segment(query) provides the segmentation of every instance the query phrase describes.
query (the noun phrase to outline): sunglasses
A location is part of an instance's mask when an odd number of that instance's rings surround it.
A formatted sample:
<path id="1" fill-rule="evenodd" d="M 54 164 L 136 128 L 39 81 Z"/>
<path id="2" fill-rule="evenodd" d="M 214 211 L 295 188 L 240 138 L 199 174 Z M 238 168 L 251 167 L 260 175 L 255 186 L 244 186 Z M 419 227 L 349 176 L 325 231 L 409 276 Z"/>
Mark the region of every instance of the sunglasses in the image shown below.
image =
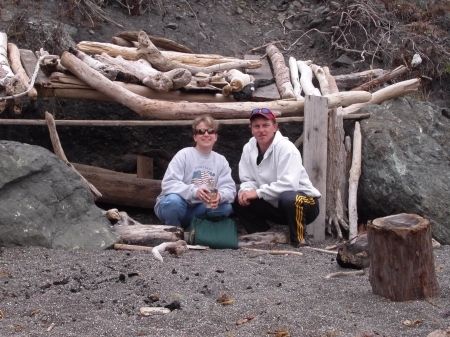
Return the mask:
<path id="1" fill-rule="evenodd" d="M 204 135 L 207 131 L 209 135 L 214 134 L 216 133 L 216 130 L 212 128 L 204 129 L 205 128 L 200 128 L 195 131 L 195 135 L 196 134 Z"/>
<path id="2" fill-rule="evenodd" d="M 250 118 L 254 115 L 259 114 L 268 115 L 271 119 L 275 121 L 275 117 L 270 109 L 264 108 L 259 108 L 252 110 L 252 112 Z"/>

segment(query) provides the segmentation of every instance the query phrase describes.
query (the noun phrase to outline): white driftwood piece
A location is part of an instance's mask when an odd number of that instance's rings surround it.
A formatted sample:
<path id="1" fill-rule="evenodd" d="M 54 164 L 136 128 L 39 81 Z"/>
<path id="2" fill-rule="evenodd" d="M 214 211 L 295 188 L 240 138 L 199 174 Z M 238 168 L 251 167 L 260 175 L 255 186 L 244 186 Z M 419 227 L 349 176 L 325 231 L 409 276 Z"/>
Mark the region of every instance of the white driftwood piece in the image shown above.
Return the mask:
<path id="1" fill-rule="evenodd" d="M 21 63 L 20 55 L 20 51 L 16 45 L 12 43 L 8 43 L 7 45 L 9 62 L 12 70 L 16 76 L 20 79 L 25 89 L 29 89 L 28 95 L 31 100 L 37 100 L 37 91 L 33 86 L 30 90 L 30 79 L 27 74 Z"/>
<path id="2" fill-rule="evenodd" d="M 291 82 L 293 86 L 293 92 L 296 98 L 298 99 L 302 97 L 301 94 L 302 89 L 300 83 L 298 66 L 297 65 L 296 60 L 294 57 L 290 57 L 289 60 L 289 65 L 291 80 Z"/>
<path id="3" fill-rule="evenodd" d="M 231 69 L 229 70 L 224 72 L 224 74 L 229 83 L 229 84 L 224 86 L 222 89 L 222 93 L 225 97 L 229 95 L 233 92 L 238 92 L 242 90 L 245 86 L 251 82 L 253 78 L 250 75 L 242 73 L 242 72 L 236 69 Z"/>
<path id="4" fill-rule="evenodd" d="M 289 239 L 285 233 L 279 232 L 260 232 L 256 233 L 240 236 L 238 246 L 241 247 L 246 247 L 256 245 L 264 245 L 277 244 L 277 243 L 281 244 L 285 244 L 289 243 Z"/>
<path id="5" fill-rule="evenodd" d="M 191 119 L 203 114 L 207 113 L 218 119 L 231 118 L 248 118 L 248 112 L 258 106 L 253 102 L 215 103 L 196 103 L 172 102 L 148 99 L 133 93 L 110 81 L 92 69 L 74 56 L 68 52 L 64 52 L 61 58 L 61 62 L 66 68 L 80 79 L 99 91 L 118 102 L 128 107 L 140 115 L 145 117 L 168 120 L 175 119 Z M 350 93 L 342 92 L 325 96 L 328 101 L 328 106 L 331 108 L 335 106 L 346 106 L 359 102 L 364 102 L 371 99 L 371 93 L 363 91 Z M 276 101 L 266 102 L 265 106 L 273 111 L 275 115 L 284 117 L 296 114 L 304 109 L 304 100 L 278 100 Z"/>
<path id="6" fill-rule="evenodd" d="M 129 244 L 147 246 L 155 246 L 165 242 L 175 242 L 184 239 L 184 232 L 182 228 L 164 225 L 149 225 L 136 223 L 136 224 L 127 225 L 119 221 L 114 226 L 114 230 L 120 235 L 123 242 Z"/>
<path id="7" fill-rule="evenodd" d="M 297 65 L 299 70 L 300 76 L 300 84 L 305 94 L 306 95 L 310 95 L 321 96 L 320 90 L 319 89 L 314 87 L 312 83 L 312 74 L 313 76 L 312 70 L 309 66 L 307 62 L 303 61 L 297 61 Z"/>
<path id="8" fill-rule="evenodd" d="M 365 275 L 365 270 L 363 269 L 361 270 L 354 271 L 338 272 L 332 273 L 327 275 L 325 278 L 328 279 L 336 277 L 348 276 L 361 275 Z"/>
<path id="9" fill-rule="evenodd" d="M 163 262 L 163 259 L 161 255 L 162 252 L 167 251 L 172 255 L 178 256 L 181 255 L 188 250 L 187 243 L 183 240 L 179 240 L 175 242 L 166 242 L 154 247 L 151 252 L 158 261 Z"/>
<path id="10" fill-rule="evenodd" d="M 350 172 L 349 185 L 349 238 L 356 237 L 358 233 L 358 229 L 357 198 L 357 192 L 361 171 L 362 149 L 362 139 L 360 127 L 360 123 L 356 121 L 355 126 L 353 141 L 353 151 L 352 164 Z"/>
<path id="11" fill-rule="evenodd" d="M 420 78 L 416 78 L 400 82 L 394 84 L 379 90 L 372 94 L 372 98 L 369 102 L 354 104 L 347 107 L 343 109 L 343 114 L 347 114 L 355 112 L 359 110 L 363 107 L 370 104 L 380 104 L 385 101 L 391 99 L 407 95 L 417 91 L 420 85 Z"/>
<path id="12" fill-rule="evenodd" d="M 279 50 L 275 45 L 271 44 L 267 46 L 266 51 L 271 61 L 274 75 L 277 87 L 281 97 L 284 99 L 288 99 L 295 98 L 293 88 L 291 83 L 290 78 L 289 68 L 286 66 L 283 54 Z"/>
<path id="13" fill-rule="evenodd" d="M 319 83 L 321 93 L 323 96 L 331 93 L 330 86 L 329 88 L 328 80 L 322 67 L 319 66 L 314 64 L 311 64 L 310 66 Z"/>
<path id="14" fill-rule="evenodd" d="M 22 93 L 26 91 L 26 87 L 22 83 L 20 79 L 15 75 L 10 67 L 8 60 L 7 53 L 7 36 L 5 32 L 0 32 L 0 98 L 15 95 Z M 22 109 L 23 103 L 21 98 L 15 98 L 12 100 L 0 100 L 0 115 L 7 107 L 16 114 L 20 114 Z"/>

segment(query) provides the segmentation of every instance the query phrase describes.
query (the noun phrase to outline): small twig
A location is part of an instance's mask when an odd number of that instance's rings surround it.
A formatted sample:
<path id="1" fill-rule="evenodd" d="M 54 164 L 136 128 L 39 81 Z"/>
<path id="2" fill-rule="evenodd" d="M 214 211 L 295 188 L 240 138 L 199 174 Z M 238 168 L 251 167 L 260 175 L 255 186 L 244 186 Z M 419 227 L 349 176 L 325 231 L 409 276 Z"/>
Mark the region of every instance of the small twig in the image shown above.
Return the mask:
<path id="1" fill-rule="evenodd" d="M 55 323 L 51 323 L 51 325 L 47 328 L 47 332 L 50 332 L 53 328 L 55 325 Z"/>
<path id="2" fill-rule="evenodd" d="M 329 279 L 335 277 L 345 276 L 356 275 L 363 275 L 365 274 L 365 270 L 363 268 L 362 270 L 352 271 L 342 272 L 338 272 L 329 274 L 324 278 Z"/>
<path id="3" fill-rule="evenodd" d="M 315 251 L 328 254 L 332 255 L 336 255 L 338 253 L 336 252 L 331 251 L 329 250 L 323 249 L 311 247 L 308 249 Z"/>
<path id="4" fill-rule="evenodd" d="M 350 239 L 338 245 L 336 245 L 329 247 L 325 248 L 328 250 L 334 250 L 354 240 L 360 236 L 360 235 L 365 233 L 366 232 L 358 234 L 357 235 Z"/>
<path id="5" fill-rule="evenodd" d="M 290 251 L 285 251 L 267 250 L 255 249 L 251 248 L 241 247 L 241 249 L 242 249 L 254 252 L 265 252 L 272 255 L 288 255 L 286 254 L 302 256 L 304 254 L 300 252 Z"/>

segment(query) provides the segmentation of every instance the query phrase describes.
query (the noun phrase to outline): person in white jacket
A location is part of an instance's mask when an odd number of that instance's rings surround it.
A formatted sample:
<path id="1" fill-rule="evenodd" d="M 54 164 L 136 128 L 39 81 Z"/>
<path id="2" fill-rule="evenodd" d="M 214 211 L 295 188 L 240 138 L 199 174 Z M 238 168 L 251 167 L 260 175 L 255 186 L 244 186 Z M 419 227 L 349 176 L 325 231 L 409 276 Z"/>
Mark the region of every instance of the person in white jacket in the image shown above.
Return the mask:
<path id="1" fill-rule="evenodd" d="M 193 138 L 196 143 L 194 147 L 188 147 L 181 150 L 176 154 L 169 164 L 162 181 L 162 192 L 157 198 L 154 209 L 157 216 L 167 225 L 175 226 L 188 227 L 193 216 L 199 216 L 211 212 L 217 212 L 228 217 L 232 211 L 232 204 L 236 195 L 236 186 L 231 176 L 231 169 L 225 157 L 213 151 L 213 147 L 218 138 L 217 132 L 218 124 L 210 115 L 204 115 L 195 119 L 192 125 L 194 134 Z M 217 192 L 217 198 L 210 198 L 211 192 Z"/>
<path id="2" fill-rule="evenodd" d="M 281 134 L 274 115 L 270 109 L 261 108 L 253 110 L 250 116 L 250 128 L 253 136 L 245 146 L 239 164 L 240 189 L 233 205 L 233 210 L 248 233 L 262 232 L 272 230 L 267 220 L 280 224 L 285 224 L 289 225 L 290 243 L 297 247 L 310 246 L 305 234 L 305 226 L 315 220 L 319 213 L 319 205 L 317 199 L 321 197 L 320 193 L 312 184 L 302 164 L 302 159 L 299 151 L 294 144 Z"/>

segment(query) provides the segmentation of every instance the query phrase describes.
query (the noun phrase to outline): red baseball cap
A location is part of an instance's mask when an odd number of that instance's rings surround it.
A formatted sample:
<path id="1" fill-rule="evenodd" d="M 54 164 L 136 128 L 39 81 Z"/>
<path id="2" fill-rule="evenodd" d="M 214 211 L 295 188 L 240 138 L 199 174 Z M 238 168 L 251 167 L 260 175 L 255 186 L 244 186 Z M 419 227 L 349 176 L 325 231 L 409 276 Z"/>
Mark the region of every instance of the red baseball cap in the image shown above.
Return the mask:
<path id="1" fill-rule="evenodd" d="M 254 116 L 260 115 L 268 119 L 270 119 L 274 121 L 276 124 L 276 119 L 274 115 L 270 109 L 266 108 L 257 108 L 251 111 L 250 119 L 251 121 Z"/>

